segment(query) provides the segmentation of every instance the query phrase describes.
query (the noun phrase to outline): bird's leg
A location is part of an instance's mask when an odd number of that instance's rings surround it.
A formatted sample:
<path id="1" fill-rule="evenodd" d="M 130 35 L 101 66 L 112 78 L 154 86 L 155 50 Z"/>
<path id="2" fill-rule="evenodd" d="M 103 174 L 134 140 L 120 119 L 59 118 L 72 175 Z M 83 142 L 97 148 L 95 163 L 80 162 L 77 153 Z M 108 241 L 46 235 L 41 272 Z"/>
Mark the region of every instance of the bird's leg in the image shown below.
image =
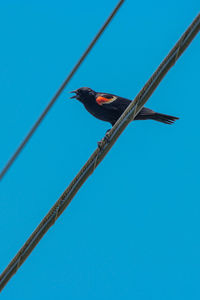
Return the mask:
<path id="1" fill-rule="evenodd" d="M 106 132 L 105 136 L 98 142 L 98 146 L 101 151 L 102 147 L 102 144 L 104 141 L 108 143 L 109 143 L 110 140 L 108 134 L 111 129 L 108 129 Z"/>
<path id="2" fill-rule="evenodd" d="M 104 135 L 104 139 L 107 141 L 105 142 L 108 142 L 110 141 L 109 134 L 109 133 L 111 129 L 108 129 L 106 132 L 105 137 Z"/>

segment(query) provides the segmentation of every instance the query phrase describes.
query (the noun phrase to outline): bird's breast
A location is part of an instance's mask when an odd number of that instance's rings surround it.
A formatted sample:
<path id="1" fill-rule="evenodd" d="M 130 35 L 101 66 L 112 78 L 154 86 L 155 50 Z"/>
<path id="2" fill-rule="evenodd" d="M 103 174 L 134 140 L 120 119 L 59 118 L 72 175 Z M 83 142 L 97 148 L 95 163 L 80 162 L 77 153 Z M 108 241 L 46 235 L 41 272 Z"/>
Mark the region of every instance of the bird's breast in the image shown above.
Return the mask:
<path id="1" fill-rule="evenodd" d="M 99 105 L 94 103 L 95 104 L 84 104 L 85 107 L 88 112 L 98 119 L 112 123 L 113 123 L 114 119 L 116 119 L 116 118 L 113 112 L 106 109 L 103 105 Z"/>

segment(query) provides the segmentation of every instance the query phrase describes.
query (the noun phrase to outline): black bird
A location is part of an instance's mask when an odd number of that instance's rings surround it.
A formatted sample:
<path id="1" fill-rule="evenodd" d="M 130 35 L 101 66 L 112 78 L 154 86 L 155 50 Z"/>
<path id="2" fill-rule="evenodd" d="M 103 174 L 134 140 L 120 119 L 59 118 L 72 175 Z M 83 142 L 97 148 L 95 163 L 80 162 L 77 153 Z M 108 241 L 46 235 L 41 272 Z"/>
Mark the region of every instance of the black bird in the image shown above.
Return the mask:
<path id="1" fill-rule="evenodd" d="M 131 100 L 111 94 L 107 93 L 96 92 L 90 88 L 86 87 L 83 87 L 71 92 L 76 94 L 70 98 L 75 98 L 81 102 L 82 102 L 88 112 L 98 119 L 109 122 L 113 126 L 118 119 L 128 106 L 131 102 Z M 153 120 L 167 124 L 172 124 L 176 120 L 180 118 L 164 114 L 154 112 L 153 110 L 143 107 L 139 113 L 134 120 L 149 120 L 147 119 Z"/>

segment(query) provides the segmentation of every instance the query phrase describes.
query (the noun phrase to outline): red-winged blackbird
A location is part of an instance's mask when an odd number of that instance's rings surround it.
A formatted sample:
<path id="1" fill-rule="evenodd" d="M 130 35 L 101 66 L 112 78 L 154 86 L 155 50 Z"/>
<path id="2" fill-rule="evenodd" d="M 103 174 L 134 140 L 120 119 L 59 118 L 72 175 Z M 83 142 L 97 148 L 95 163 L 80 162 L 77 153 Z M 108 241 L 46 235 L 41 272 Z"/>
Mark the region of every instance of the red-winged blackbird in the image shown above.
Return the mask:
<path id="1" fill-rule="evenodd" d="M 75 98 L 81 102 L 82 102 L 85 107 L 87 111 L 97 118 L 104 121 L 110 122 L 113 126 L 118 119 L 128 106 L 130 104 L 131 100 L 117 96 L 112 94 L 97 92 L 87 87 L 83 87 L 71 92 L 76 94 L 70 98 Z M 176 120 L 180 118 L 172 116 L 154 112 L 154 111 L 147 108 L 143 107 L 139 113 L 134 120 L 147 120 L 149 119 L 161 122 L 167 124 L 172 124 Z"/>

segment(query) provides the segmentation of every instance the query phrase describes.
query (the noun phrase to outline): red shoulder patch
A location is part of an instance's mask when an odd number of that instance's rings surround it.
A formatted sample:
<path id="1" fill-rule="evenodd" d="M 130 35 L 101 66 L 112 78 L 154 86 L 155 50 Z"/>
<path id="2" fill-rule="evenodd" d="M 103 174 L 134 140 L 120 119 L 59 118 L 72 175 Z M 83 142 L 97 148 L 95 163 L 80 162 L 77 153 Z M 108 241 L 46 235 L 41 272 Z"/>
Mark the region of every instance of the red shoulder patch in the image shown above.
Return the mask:
<path id="1" fill-rule="evenodd" d="M 110 99 L 107 98 L 102 96 L 100 96 L 96 98 L 96 102 L 100 105 L 104 104 L 104 103 L 109 101 Z"/>
<path id="2" fill-rule="evenodd" d="M 104 97 L 106 96 L 100 96 L 96 98 L 96 101 L 99 105 L 108 104 L 116 100 L 118 98 L 115 96 L 108 98 Z"/>

